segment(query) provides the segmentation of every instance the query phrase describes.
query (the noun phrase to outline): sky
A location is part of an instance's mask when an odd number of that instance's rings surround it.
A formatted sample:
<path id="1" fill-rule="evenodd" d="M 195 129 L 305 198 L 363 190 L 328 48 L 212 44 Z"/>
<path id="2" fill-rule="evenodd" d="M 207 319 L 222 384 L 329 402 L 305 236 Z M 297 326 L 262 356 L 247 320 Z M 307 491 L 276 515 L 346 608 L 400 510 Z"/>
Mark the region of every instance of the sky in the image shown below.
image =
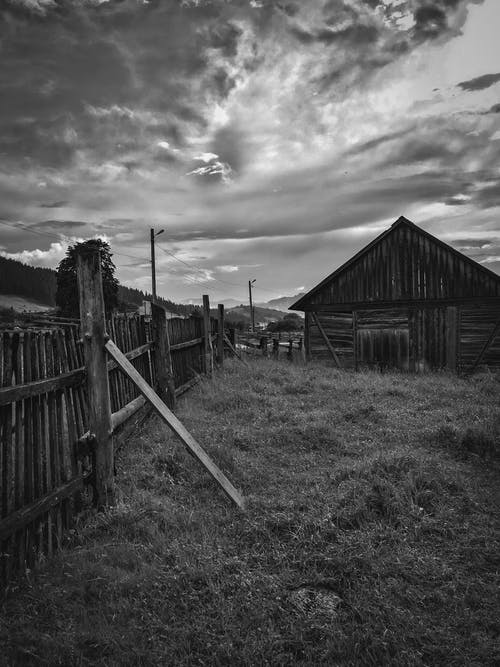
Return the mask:
<path id="1" fill-rule="evenodd" d="M 164 230 L 156 239 L 157 290 L 160 295 L 184 303 L 209 293 L 212 302 L 248 299 L 248 280 L 254 280 L 254 300 L 261 301 L 310 289 L 402 215 L 500 274 L 500 0 L 57 0 L 1 0 L 0 13 L 0 254 L 32 265 L 56 268 L 70 244 L 97 236 L 109 241 L 121 283 L 151 292 L 150 229 Z"/>

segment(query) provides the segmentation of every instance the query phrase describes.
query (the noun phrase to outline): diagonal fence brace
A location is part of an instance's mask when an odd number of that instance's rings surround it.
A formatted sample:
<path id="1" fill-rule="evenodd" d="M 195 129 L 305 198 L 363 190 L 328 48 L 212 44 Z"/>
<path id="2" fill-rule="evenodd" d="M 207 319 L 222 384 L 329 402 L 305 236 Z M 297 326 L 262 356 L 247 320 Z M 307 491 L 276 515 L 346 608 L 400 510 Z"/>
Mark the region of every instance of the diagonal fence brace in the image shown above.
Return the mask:
<path id="1" fill-rule="evenodd" d="M 151 387 L 144 379 L 111 339 L 105 343 L 105 348 L 121 369 L 134 383 L 144 397 L 152 406 L 169 427 L 181 440 L 188 449 L 198 460 L 222 488 L 227 495 L 240 509 L 244 509 L 244 501 L 243 497 L 211 459 L 180 421 L 168 408 Z"/>

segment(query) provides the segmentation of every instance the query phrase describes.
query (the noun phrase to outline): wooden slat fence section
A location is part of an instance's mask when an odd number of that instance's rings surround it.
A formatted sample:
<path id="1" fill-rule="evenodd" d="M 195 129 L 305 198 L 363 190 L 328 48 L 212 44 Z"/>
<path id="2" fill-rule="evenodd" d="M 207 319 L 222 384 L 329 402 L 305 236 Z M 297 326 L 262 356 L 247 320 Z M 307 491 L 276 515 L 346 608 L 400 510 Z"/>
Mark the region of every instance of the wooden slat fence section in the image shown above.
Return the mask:
<path id="1" fill-rule="evenodd" d="M 167 325 L 169 334 L 175 385 L 176 389 L 181 387 L 197 376 L 203 374 L 203 353 L 204 349 L 203 338 L 203 319 L 195 317 L 191 317 L 186 319 L 178 318 L 174 318 L 167 321 Z"/>
<path id="2" fill-rule="evenodd" d="M 80 328 L 75 322 L 70 323 L 53 321 L 36 326 L 0 331 L 0 588 L 8 582 L 14 573 L 34 566 L 42 555 L 50 556 L 61 543 L 75 515 L 75 493 L 84 486 L 84 478 L 92 474 L 92 461 L 88 451 L 78 443 L 89 430 L 86 380 Z M 176 394 L 181 394 L 195 384 L 203 372 L 203 319 L 193 317 L 188 319 L 176 318 L 167 321 L 175 380 Z M 110 319 L 106 324 L 109 334 L 147 383 L 154 387 L 156 382 L 154 357 L 155 350 L 150 319 L 140 316 L 119 316 Z M 135 385 L 109 359 L 108 368 L 113 423 L 115 428 L 144 404 Z M 216 333 L 217 320 L 211 322 L 212 334 Z"/>
<path id="3" fill-rule="evenodd" d="M 49 328 L 0 331 L 0 382 L 3 389 L 34 383 L 35 390 L 32 395 L 23 390 L 12 402 L 0 406 L 0 521 L 32 504 L 39 505 L 40 513 L 36 515 L 27 514 L 18 529 L 8 535 L 3 530 L 0 545 L 0 583 L 7 583 L 13 571 L 34 565 L 41 554 L 51 555 L 53 551 L 62 541 L 64 530 L 70 525 L 73 499 L 67 496 L 62 497 L 56 502 L 44 503 L 43 499 L 81 474 L 74 453 L 74 444 L 86 425 L 86 403 L 85 388 L 81 381 L 73 384 L 61 384 L 48 382 L 62 374 L 67 374 L 81 366 L 81 353 L 78 349 L 77 328 Z M 40 381 L 45 381 L 45 391 L 40 392 Z"/>
<path id="4" fill-rule="evenodd" d="M 146 320 L 144 316 L 135 315 L 131 316 L 116 316 L 107 321 L 107 330 L 110 336 L 124 353 L 129 353 L 151 342 L 152 336 L 150 322 Z M 116 412 L 139 396 L 139 392 L 132 382 L 122 374 L 114 364 L 109 373 L 110 396 L 112 412 Z M 143 353 L 130 360 L 133 365 L 147 382 L 154 386 L 156 380 L 151 349 L 144 349 Z"/>

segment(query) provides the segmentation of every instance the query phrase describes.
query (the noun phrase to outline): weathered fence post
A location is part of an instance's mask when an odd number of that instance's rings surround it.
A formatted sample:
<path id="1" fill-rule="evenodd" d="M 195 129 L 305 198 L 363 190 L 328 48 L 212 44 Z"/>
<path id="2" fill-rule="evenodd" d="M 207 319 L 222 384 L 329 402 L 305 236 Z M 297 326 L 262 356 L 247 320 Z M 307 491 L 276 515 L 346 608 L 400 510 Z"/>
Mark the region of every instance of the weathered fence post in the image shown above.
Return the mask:
<path id="1" fill-rule="evenodd" d="M 275 337 L 274 336 L 272 340 L 273 346 L 273 356 L 275 356 L 278 360 L 279 356 L 279 338 Z"/>
<path id="2" fill-rule="evenodd" d="M 265 357 L 267 357 L 267 337 L 263 336 L 262 336 L 260 340 L 260 347 L 262 351 L 262 355 Z"/>
<path id="3" fill-rule="evenodd" d="M 211 336 L 210 306 L 208 295 L 203 295 L 203 313 L 204 335 L 204 370 L 207 375 L 211 375 L 213 371 L 213 352 Z"/>
<path id="4" fill-rule="evenodd" d="M 287 355 L 287 357 L 291 362 L 293 359 L 293 340 L 291 337 L 289 340 Z"/>
<path id="5" fill-rule="evenodd" d="M 175 385 L 172 366 L 172 362 L 168 329 L 165 309 L 161 306 L 153 302 L 151 305 L 154 345 L 155 343 L 154 356 L 156 375 L 157 392 L 160 397 L 167 405 L 171 409 L 175 409 Z"/>
<path id="6" fill-rule="evenodd" d="M 105 346 L 105 316 L 101 269 L 100 254 L 98 250 L 77 252 L 77 270 L 82 338 L 88 389 L 89 417 L 89 431 L 95 443 L 95 502 L 98 508 L 103 508 L 114 503 L 114 460 L 110 397 Z"/>
<path id="7" fill-rule="evenodd" d="M 217 361 L 222 367 L 224 360 L 224 325 L 225 327 L 224 318 L 224 304 L 218 304 L 218 337 L 217 341 L 218 345 L 218 356 Z"/>

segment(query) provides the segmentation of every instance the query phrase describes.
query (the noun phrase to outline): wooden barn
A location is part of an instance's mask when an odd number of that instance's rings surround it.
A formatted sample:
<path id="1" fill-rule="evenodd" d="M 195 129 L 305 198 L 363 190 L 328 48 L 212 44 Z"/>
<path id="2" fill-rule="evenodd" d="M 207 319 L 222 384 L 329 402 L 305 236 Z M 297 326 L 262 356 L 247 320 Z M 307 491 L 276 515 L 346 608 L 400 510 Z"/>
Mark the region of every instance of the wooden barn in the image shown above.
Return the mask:
<path id="1" fill-rule="evenodd" d="M 341 367 L 394 368 L 416 373 L 438 368 L 467 374 L 484 365 L 500 370 L 500 277 L 420 228 L 402 216 L 394 224 L 290 307 L 305 312 L 305 344 L 307 359 L 331 359 Z"/>

